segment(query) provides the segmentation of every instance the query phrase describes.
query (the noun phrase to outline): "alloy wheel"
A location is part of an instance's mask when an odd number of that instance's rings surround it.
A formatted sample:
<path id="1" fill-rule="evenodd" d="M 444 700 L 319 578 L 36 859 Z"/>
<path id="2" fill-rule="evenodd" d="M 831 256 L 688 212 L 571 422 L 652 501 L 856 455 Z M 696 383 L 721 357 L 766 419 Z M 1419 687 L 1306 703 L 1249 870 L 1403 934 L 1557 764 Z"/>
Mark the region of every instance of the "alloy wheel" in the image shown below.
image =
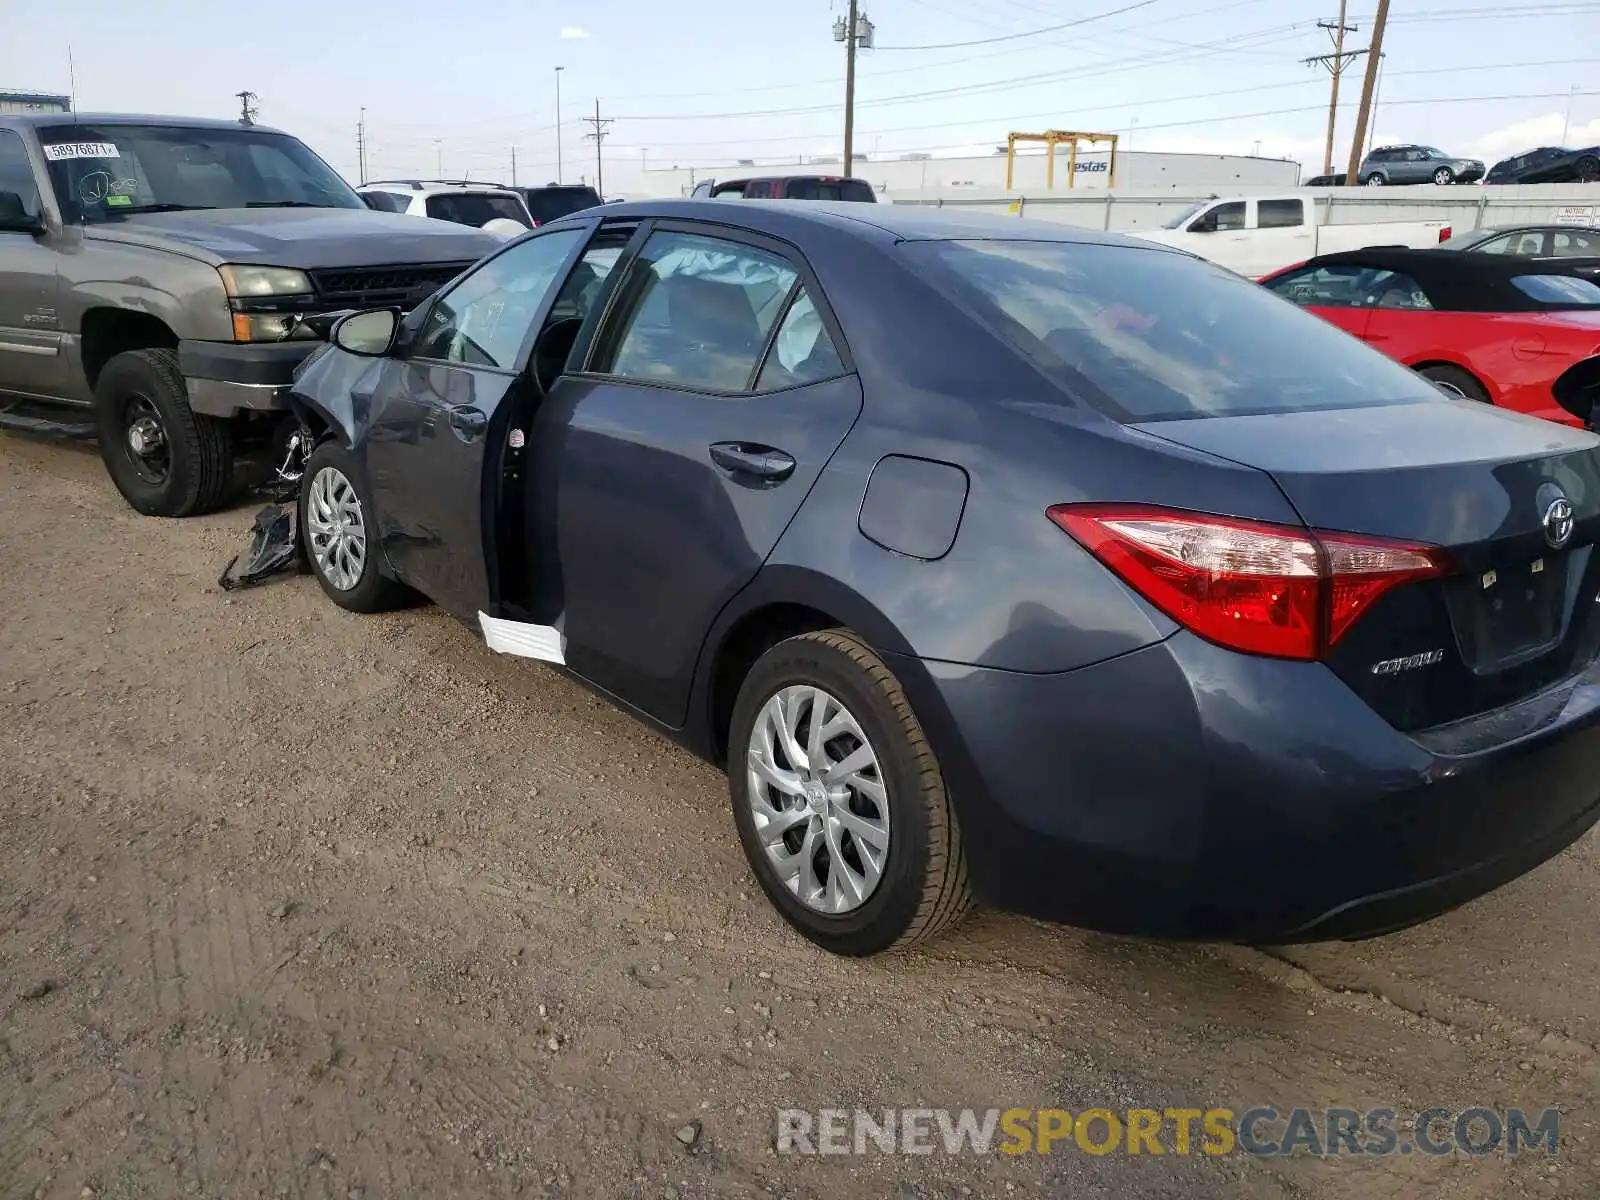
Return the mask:
<path id="1" fill-rule="evenodd" d="M 1441 167 L 1433 174 L 1433 182 L 1437 185 L 1443 186 L 1451 184 L 1454 178 L 1453 173 L 1447 168 Z"/>
<path id="2" fill-rule="evenodd" d="M 340 591 L 350 591 L 360 583 L 366 563 L 367 539 L 363 513 L 359 498 L 351 481 L 335 466 L 324 466 L 314 475 L 305 508 L 308 540 L 315 567 L 330 586 Z"/>
<path id="3" fill-rule="evenodd" d="M 890 818 L 886 787 L 877 754 L 855 716 L 833 694 L 811 685 L 790 685 L 772 695 L 763 706 L 752 729 L 747 752 L 748 798 L 758 839 L 779 879 L 807 907 L 828 915 L 846 914 L 863 906 L 880 884 L 890 845 Z"/>

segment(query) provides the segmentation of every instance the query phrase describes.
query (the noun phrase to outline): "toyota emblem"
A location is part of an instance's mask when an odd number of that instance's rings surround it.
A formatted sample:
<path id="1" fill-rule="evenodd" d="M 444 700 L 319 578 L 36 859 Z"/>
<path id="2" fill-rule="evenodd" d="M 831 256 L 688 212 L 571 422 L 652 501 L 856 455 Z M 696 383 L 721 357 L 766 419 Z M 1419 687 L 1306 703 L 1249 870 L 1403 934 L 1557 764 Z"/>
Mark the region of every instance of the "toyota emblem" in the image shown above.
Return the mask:
<path id="1" fill-rule="evenodd" d="M 1544 512 L 1543 525 L 1545 539 L 1552 548 L 1561 549 L 1570 539 L 1574 529 L 1574 518 L 1572 506 L 1566 498 L 1558 496 L 1549 503 Z"/>

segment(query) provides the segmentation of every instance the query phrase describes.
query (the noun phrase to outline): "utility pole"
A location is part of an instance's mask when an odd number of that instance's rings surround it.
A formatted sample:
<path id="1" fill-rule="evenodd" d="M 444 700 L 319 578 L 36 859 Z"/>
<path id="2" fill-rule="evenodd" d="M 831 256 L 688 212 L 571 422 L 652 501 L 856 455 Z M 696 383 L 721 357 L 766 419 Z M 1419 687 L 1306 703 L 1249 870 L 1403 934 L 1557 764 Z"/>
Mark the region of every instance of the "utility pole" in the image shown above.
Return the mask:
<path id="1" fill-rule="evenodd" d="M 358 122 L 357 138 L 358 146 L 358 170 L 360 182 L 364 185 L 367 181 L 365 125 L 365 106 L 360 108 L 360 118 Z"/>
<path id="2" fill-rule="evenodd" d="M 1352 142 L 1346 177 L 1347 184 L 1359 182 L 1358 176 L 1373 98 L 1377 73 L 1382 60 L 1382 43 L 1390 4 L 1388 0 L 1378 0 L 1373 29 L 1372 40 L 1368 49 L 1362 92 L 1358 107 L 1356 128 Z"/>
<path id="3" fill-rule="evenodd" d="M 554 68 L 555 78 L 556 139 L 557 143 L 557 184 L 563 183 L 562 148 L 563 137 L 562 132 L 561 105 L 561 73 L 565 68 L 559 65 Z"/>
<path id="4" fill-rule="evenodd" d="M 259 107 L 252 103 L 260 98 L 254 92 L 246 90 L 234 94 L 241 102 L 240 124 L 249 126 L 254 124 L 254 120 L 259 111 Z"/>
<path id="5" fill-rule="evenodd" d="M 516 148 L 514 144 L 511 148 L 511 183 L 514 188 L 517 184 L 517 171 Z"/>
<path id="6" fill-rule="evenodd" d="M 850 0 L 846 33 L 847 61 L 843 154 L 843 173 L 847 178 L 853 174 L 854 98 L 857 49 L 857 36 L 858 8 L 857 0 Z"/>
<path id="7" fill-rule="evenodd" d="M 597 97 L 595 104 L 595 116 L 583 118 L 585 122 L 591 124 L 592 132 L 586 134 L 584 138 L 595 141 L 597 177 L 596 190 L 604 200 L 603 178 L 603 170 L 601 150 L 603 142 L 608 133 L 608 126 L 613 123 L 611 119 L 602 119 L 600 115 L 600 103 Z"/>
<path id="8" fill-rule="evenodd" d="M 1304 60 L 1307 64 L 1319 64 L 1327 67 L 1331 76 L 1331 92 L 1326 137 L 1323 175 L 1331 174 L 1339 92 L 1341 78 L 1345 65 L 1367 51 L 1344 51 L 1344 34 L 1358 32 L 1358 27 L 1346 24 L 1345 20 L 1347 4 L 1345 0 L 1340 0 L 1339 16 L 1336 22 L 1318 21 L 1318 27 L 1328 31 L 1334 47 L 1334 53 L 1310 57 Z"/>

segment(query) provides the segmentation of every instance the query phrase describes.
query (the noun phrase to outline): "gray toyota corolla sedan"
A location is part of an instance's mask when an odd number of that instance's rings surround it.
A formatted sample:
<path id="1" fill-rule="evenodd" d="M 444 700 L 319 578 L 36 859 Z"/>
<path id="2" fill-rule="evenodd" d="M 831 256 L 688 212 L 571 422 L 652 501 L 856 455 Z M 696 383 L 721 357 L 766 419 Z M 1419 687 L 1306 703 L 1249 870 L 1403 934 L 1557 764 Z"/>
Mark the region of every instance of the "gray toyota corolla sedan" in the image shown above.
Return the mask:
<path id="1" fill-rule="evenodd" d="M 855 955 L 907 944 L 951 925 L 975 900 L 1096 929 L 1158 936 L 1271 942 L 1370 935 L 1428 918 L 1527 871 L 1579 837 L 1600 814 L 1600 438 L 1444 395 L 1408 370 L 1267 291 L 1180 252 L 1063 226 L 894 206 L 666 201 L 617 205 L 553 222 L 480 263 L 406 318 L 386 309 L 347 317 L 299 375 L 297 405 L 316 446 L 303 472 L 300 528 L 318 580 L 336 604 L 371 612 L 415 590 L 470 622 L 491 649 L 554 663 L 728 769 L 733 821 L 754 874 L 784 918 L 824 948 Z"/>

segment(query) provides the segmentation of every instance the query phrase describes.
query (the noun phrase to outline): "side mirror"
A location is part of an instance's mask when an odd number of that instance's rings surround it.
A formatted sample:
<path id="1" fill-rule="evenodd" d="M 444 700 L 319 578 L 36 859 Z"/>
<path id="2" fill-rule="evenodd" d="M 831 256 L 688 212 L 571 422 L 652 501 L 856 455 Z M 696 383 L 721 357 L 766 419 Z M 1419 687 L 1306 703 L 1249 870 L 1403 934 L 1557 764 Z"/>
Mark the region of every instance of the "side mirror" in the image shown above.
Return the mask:
<path id="1" fill-rule="evenodd" d="M 19 194 L 15 192 L 0 191 L 0 231 L 35 234 L 44 232 L 46 227 L 41 215 L 28 210 Z"/>
<path id="2" fill-rule="evenodd" d="M 392 347 L 399 327 L 400 317 L 397 309 L 381 309 L 350 314 L 337 322 L 332 328 L 331 339 L 336 346 L 353 354 L 366 357 L 384 357 Z"/>

